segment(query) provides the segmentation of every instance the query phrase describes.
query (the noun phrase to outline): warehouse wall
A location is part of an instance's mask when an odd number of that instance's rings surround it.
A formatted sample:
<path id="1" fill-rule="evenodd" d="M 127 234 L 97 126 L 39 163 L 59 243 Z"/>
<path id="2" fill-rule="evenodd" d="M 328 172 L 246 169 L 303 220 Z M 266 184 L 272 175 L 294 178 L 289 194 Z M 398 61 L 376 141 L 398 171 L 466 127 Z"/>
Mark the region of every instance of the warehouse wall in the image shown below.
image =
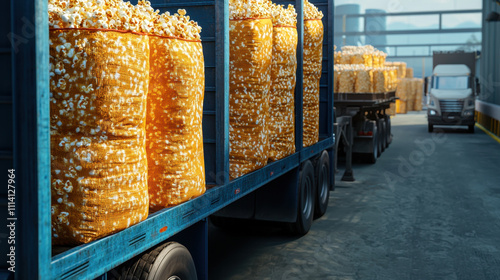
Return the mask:
<path id="1" fill-rule="evenodd" d="M 500 5 L 491 0 L 483 0 L 482 49 L 480 63 L 479 79 L 481 86 L 481 91 L 476 104 L 476 117 L 477 123 L 494 134 L 500 137 L 500 59 L 500 21 L 490 22 L 485 21 L 489 13 L 493 11 L 500 14 Z"/>
<path id="2" fill-rule="evenodd" d="M 500 105 L 500 41 L 500 21 L 494 22 L 486 22 L 485 20 L 488 14 L 493 11 L 500 13 L 500 5 L 491 0 L 483 0 L 483 24 L 482 49 L 480 65 L 480 74 L 481 92 L 479 99 L 483 101 L 495 104 Z"/>

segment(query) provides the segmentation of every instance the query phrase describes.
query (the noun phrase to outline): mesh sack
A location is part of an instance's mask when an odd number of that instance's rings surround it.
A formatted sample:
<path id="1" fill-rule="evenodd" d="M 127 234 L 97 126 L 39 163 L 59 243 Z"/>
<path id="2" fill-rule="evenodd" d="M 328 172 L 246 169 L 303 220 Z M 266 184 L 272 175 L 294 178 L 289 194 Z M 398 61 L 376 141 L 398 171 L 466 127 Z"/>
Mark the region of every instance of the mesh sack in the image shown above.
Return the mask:
<path id="1" fill-rule="evenodd" d="M 363 54 L 359 53 L 356 53 L 351 56 L 351 60 L 350 63 L 353 64 L 363 64 L 364 66 L 365 61 L 363 57 Z"/>
<path id="2" fill-rule="evenodd" d="M 363 55 L 363 59 L 364 63 L 363 64 L 367 67 L 373 67 L 373 57 L 372 55 L 368 53 L 364 53 Z"/>
<path id="3" fill-rule="evenodd" d="M 51 174 L 52 236 L 54 245 L 71 245 L 85 243 L 121 230 L 146 219 L 148 212 L 147 165 L 145 140 L 146 101 L 149 79 L 149 40 L 147 36 L 110 31 L 65 29 L 66 30 L 50 30 L 50 39 L 51 141 Z"/>
<path id="4" fill-rule="evenodd" d="M 373 88 L 373 93 L 381 93 L 386 92 L 387 88 L 387 71 L 386 71 L 382 69 L 374 69 L 373 72 L 373 84 L 372 82 Z"/>
<path id="5" fill-rule="evenodd" d="M 403 101 L 407 101 L 408 95 L 409 90 L 411 90 L 407 79 L 401 79 L 398 84 L 396 92 L 396 95 L 399 99 Z"/>
<path id="6" fill-rule="evenodd" d="M 371 71 L 369 70 L 358 70 L 356 72 L 355 91 L 353 92 L 360 93 L 369 93 L 371 90 Z"/>
<path id="7" fill-rule="evenodd" d="M 378 54 L 374 53 L 372 55 L 372 63 L 374 68 L 379 68 L 385 65 L 382 64 L 381 66 L 380 61 L 380 56 Z"/>
<path id="8" fill-rule="evenodd" d="M 303 57 L 303 142 L 303 146 L 306 147 L 313 145 L 319 141 L 319 103 L 320 81 L 322 69 L 322 65 L 323 25 L 320 19 L 304 20 L 304 34 Z"/>
<path id="9" fill-rule="evenodd" d="M 341 61 L 342 53 L 338 51 L 335 51 L 334 54 L 334 64 L 341 64 Z"/>
<path id="10" fill-rule="evenodd" d="M 351 64 L 351 60 L 352 54 L 347 52 L 341 52 L 339 56 L 339 63 L 337 64 Z"/>
<path id="11" fill-rule="evenodd" d="M 422 79 L 418 79 L 417 82 L 417 86 L 416 93 L 415 97 L 414 110 L 419 111 L 423 110 L 422 109 L 423 88 L 423 81 Z"/>
<path id="12" fill-rule="evenodd" d="M 397 100 L 396 101 L 396 113 L 399 114 L 406 114 L 407 112 L 407 101 Z"/>
<path id="13" fill-rule="evenodd" d="M 147 134 L 148 176 L 148 184 L 151 210 L 155 211 L 179 204 L 204 193 L 205 189 L 205 175 L 203 149 L 202 123 L 204 88 L 204 63 L 201 42 L 156 36 L 150 36 L 150 83 L 148 97 L 146 130 Z"/>
<path id="14" fill-rule="evenodd" d="M 338 91 L 341 93 L 351 93 L 355 92 L 355 81 L 354 72 L 351 70 L 344 69 L 344 70 L 339 72 L 338 81 Z"/>
<path id="15" fill-rule="evenodd" d="M 230 126 L 230 178 L 233 179 L 265 166 L 267 162 L 269 146 L 266 124 L 269 113 L 269 94 L 271 83 L 271 67 L 273 30 L 271 19 L 244 19 L 242 20 L 230 20 L 230 106 L 229 110 Z"/>
<path id="16" fill-rule="evenodd" d="M 295 92 L 297 61 L 296 56 L 296 52 L 298 40 L 297 29 L 289 26 L 273 26 L 273 43 L 271 81 L 269 119 L 268 127 L 269 129 L 269 160 L 275 161 L 295 153 L 295 119 L 294 115 L 295 105 L 294 100 Z"/>
<path id="17" fill-rule="evenodd" d="M 408 78 L 413 78 L 414 74 L 413 72 L 413 68 L 406 68 L 406 73 L 405 77 Z"/>

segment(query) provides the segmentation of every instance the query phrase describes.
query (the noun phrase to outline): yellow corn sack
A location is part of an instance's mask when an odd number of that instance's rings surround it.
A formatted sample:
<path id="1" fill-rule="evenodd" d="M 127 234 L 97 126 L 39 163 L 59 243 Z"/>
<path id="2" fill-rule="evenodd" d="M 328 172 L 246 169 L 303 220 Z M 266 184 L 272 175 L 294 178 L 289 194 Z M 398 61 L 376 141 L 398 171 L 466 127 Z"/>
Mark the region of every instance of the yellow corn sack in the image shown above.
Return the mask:
<path id="1" fill-rule="evenodd" d="M 370 70 L 357 70 L 356 73 L 355 89 L 354 93 L 370 93 L 372 85 L 371 81 L 372 79 L 372 74 Z"/>
<path id="2" fill-rule="evenodd" d="M 398 84 L 396 91 L 396 96 L 402 101 L 407 101 L 409 93 L 409 92 L 411 89 L 409 84 L 408 79 L 401 79 Z"/>
<path id="3" fill-rule="evenodd" d="M 149 40 L 147 36 L 121 32 L 78 29 L 56 29 L 50 31 L 50 39 L 51 141 L 51 169 L 52 239 L 54 245 L 65 245 L 86 243 L 126 228 L 147 218 L 148 212 L 147 168 L 145 126 L 146 104 L 149 80 Z"/>
<path id="4" fill-rule="evenodd" d="M 381 93 L 386 92 L 387 88 L 387 83 L 388 77 L 387 72 L 382 69 L 378 68 L 373 70 L 373 81 L 372 85 L 373 89 L 373 93 Z"/>
<path id="5" fill-rule="evenodd" d="M 297 64 L 296 53 L 298 40 L 297 29 L 293 26 L 273 26 L 273 48 L 271 78 L 272 84 L 270 94 L 270 111 L 268 129 L 269 127 L 269 142 L 270 146 L 269 155 L 269 160 L 273 161 L 281 159 L 295 152 L 295 116 L 294 112 L 295 108 L 294 103 Z"/>
<path id="6" fill-rule="evenodd" d="M 148 158 L 148 184 L 151 210 L 155 211 L 182 203 L 192 198 L 199 196 L 205 192 L 205 177 L 202 126 L 204 88 L 204 62 L 201 42 L 192 40 L 154 36 L 150 36 L 150 83 L 147 104 L 147 121 L 146 125 L 147 139 L 146 147 Z"/>
<path id="7" fill-rule="evenodd" d="M 343 93 L 354 93 L 355 91 L 355 75 L 354 71 L 346 69 L 343 70 L 339 72 L 338 81 L 338 92 Z"/>
<path id="8" fill-rule="evenodd" d="M 319 103 L 320 81 L 322 69 L 322 59 L 323 51 L 322 47 L 323 43 L 323 25 L 321 19 L 304 20 L 304 36 L 303 59 L 303 142 L 303 146 L 306 147 L 313 145 L 319 141 Z"/>
<path id="9" fill-rule="evenodd" d="M 268 134 L 266 125 L 269 117 L 269 94 L 271 83 L 271 67 L 273 30 L 271 18 L 257 19 L 249 18 L 230 20 L 230 105 L 229 109 L 230 127 L 230 178 L 233 179 L 263 167 L 267 164 L 269 147 Z"/>

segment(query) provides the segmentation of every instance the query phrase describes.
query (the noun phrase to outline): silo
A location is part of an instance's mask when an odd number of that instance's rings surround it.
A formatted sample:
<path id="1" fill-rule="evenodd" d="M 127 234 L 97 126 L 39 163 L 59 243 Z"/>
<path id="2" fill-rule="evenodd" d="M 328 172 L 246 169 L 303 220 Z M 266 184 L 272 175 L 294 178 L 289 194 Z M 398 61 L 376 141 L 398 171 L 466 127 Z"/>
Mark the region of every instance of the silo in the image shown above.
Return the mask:
<path id="1" fill-rule="evenodd" d="M 339 5 L 335 7 L 335 19 L 334 23 L 335 33 L 340 33 L 344 31 L 344 15 L 348 15 L 359 14 L 361 10 L 360 5 L 354 4 L 347 4 L 343 5 Z M 345 32 L 360 32 L 360 17 L 346 17 L 345 24 Z M 345 45 L 341 35 L 335 35 L 334 41 L 337 46 L 350 45 L 358 45 L 358 42 L 360 42 L 360 36 L 346 36 Z"/>
<path id="2" fill-rule="evenodd" d="M 368 44 L 372 45 L 385 52 L 386 52 L 386 47 L 378 47 L 387 44 L 387 39 L 386 35 L 380 35 L 380 32 L 386 31 L 387 26 L 386 15 L 377 15 L 380 14 L 385 14 L 386 11 L 379 9 L 366 9 L 365 14 L 366 12 L 365 31 L 367 33 L 365 41 L 367 45 Z"/>

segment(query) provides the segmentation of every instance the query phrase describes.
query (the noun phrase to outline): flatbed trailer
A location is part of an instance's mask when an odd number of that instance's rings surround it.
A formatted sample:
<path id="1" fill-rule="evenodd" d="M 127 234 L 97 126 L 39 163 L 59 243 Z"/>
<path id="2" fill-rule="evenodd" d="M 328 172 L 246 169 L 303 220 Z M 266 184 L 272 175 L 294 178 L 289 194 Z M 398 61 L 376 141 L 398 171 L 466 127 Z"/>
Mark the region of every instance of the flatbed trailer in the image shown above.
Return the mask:
<path id="1" fill-rule="evenodd" d="M 335 109 L 336 156 L 339 152 L 340 143 L 342 143 L 346 157 L 346 169 L 342 178 L 343 181 L 354 181 L 354 177 L 352 167 L 352 159 L 353 155 L 363 157 L 364 160 L 370 163 L 375 163 L 377 159 L 392 141 L 390 116 L 385 112 L 389 108 L 391 103 L 396 101 L 395 92 L 390 92 L 370 94 L 348 93 L 338 93 L 334 94 Z M 337 157 L 335 161 L 337 164 Z"/>
<path id="2" fill-rule="evenodd" d="M 4 226 L 0 231 L 2 254 L 0 258 L 0 279 L 117 279 L 132 269 L 141 277 L 161 271 L 165 264 L 158 261 L 161 256 L 166 260 L 181 260 L 170 252 L 181 250 L 191 256 L 198 279 L 207 279 L 207 219 L 211 214 L 236 203 L 242 198 L 254 196 L 258 201 L 252 213 L 252 218 L 286 222 L 295 225 L 307 223 L 299 215 L 306 206 L 310 210 L 319 204 L 328 204 L 328 191 L 334 188 L 333 166 L 335 138 L 333 128 L 333 51 L 333 29 L 334 0 L 311 0 L 324 14 L 323 23 L 324 27 L 323 68 L 320 93 L 320 142 L 306 148 L 302 148 L 302 87 L 303 1 L 275 1 L 281 4 L 295 4 L 298 16 L 297 28 L 299 36 L 297 81 L 295 98 L 296 134 L 296 153 L 234 180 L 229 180 L 229 9 L 227 0 L 204 1 L 158 0 L 150 1 L 155 9 L 174 12 L 179 8 L 185 8 L 190 16 L 203 27 L 202 38 L 206 72 L 203 129 L 207 191 L 202 196 L 179 205 L 153 213 L 146 220 L 117 233 L 78 247 L 52 247 L 51 242 L 51 222 L 49 66 L 49 34 L 47 0 L 9 0 L 2 11 L 0 27 L 4 35 L 0 41 L 0 65 L 3 74 L 0 79 L 4 86 L 0 91 L 0 114 L 5 121 L 4 128 L 5 132 L 0 143 L 0 165 L 4 173 L 11 170 L 15 177 L 15 205 L 12 216 L 8 216 L 9 197 L 6 188 L 1 189 L 2 219 L 16 223 L 13 232 Z M 14 232 L 16 245 L 8 245 L 8 236 Z M 12 250 L 16 254 L 11 264 L 7 255 Z M 178 246 L 174 248 L 171 244 L 183 244 L 187 250 Z M 305 199 L 311 203 L 304 204 Z"/>

